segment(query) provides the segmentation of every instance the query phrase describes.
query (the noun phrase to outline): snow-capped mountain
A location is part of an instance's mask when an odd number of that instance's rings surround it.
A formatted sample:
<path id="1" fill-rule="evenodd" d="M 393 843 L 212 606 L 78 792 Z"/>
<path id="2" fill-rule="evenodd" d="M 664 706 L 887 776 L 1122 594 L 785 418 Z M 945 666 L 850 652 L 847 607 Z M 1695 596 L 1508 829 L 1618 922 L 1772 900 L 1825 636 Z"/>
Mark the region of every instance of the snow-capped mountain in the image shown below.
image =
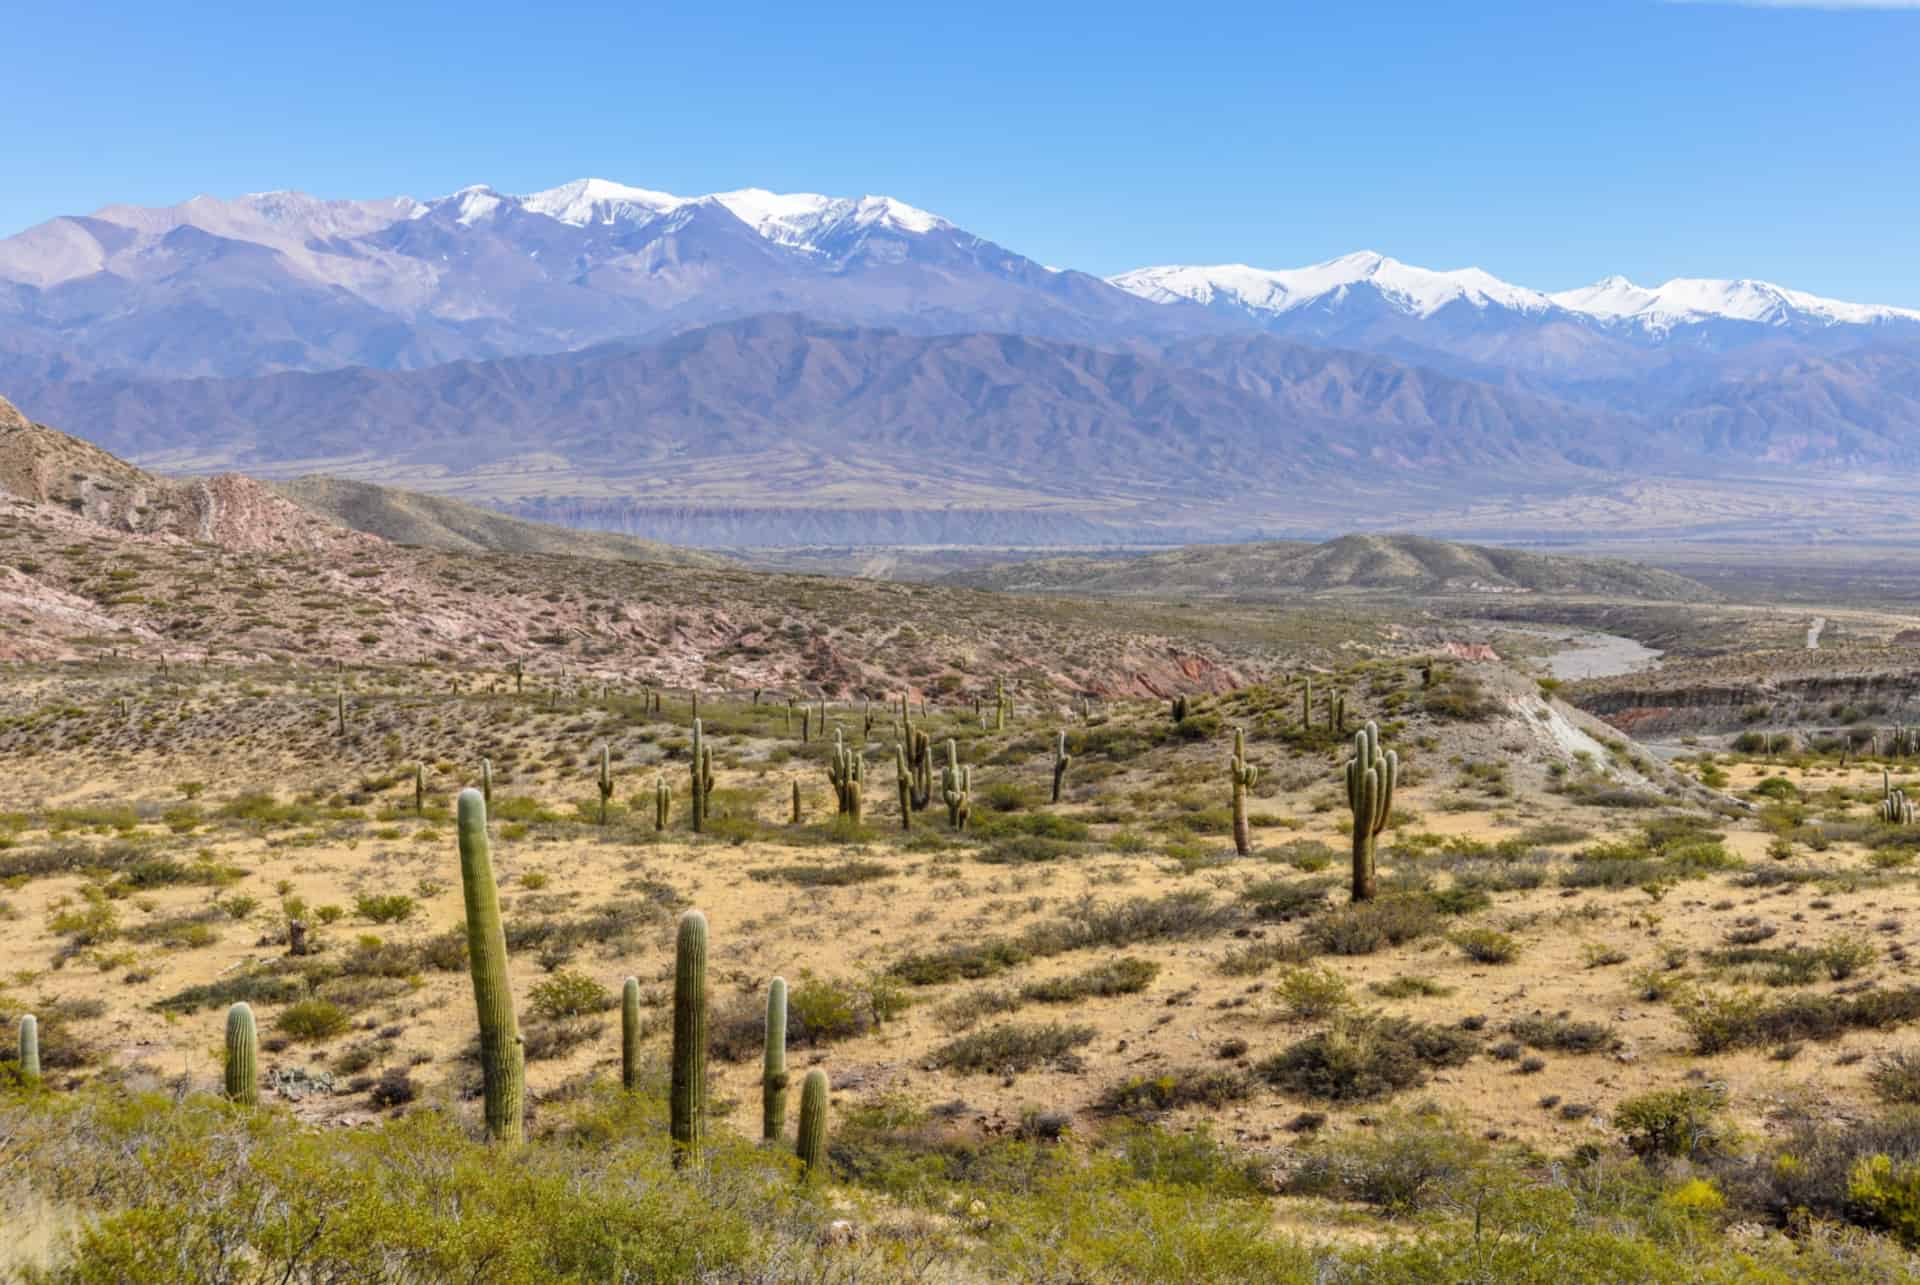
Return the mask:
<path id="1" fill-rule="evenodd" d="M 1314 307 L 1334 307 L 1351 299 L 1356 292 L 1369 292 L 1408 317 L 1427 318 L 1456 303 L 1477 309 L 1498 308 L 1534 316 L 1551 310 L 1554 302 L 1542 293 L 1506 283 L 1477 268 L 1441 272 L 1413 266 L 1368 250 L 1299 269 L 1269 270 L 1240 265 L 1144 268 L 1109 278 L 1111 284 L 1157 303 L 1183 299 L 1211 306 L 1225 304 L 1255 315 L 1277 316 Z"/>
<path id="2" fill-rule="evenodd" d="M 1784 288 L 1764 281 L 1679 278 L 1653 288 L 1640 287 L 1621 276 L 1611 276 L 1588 287 L 1555 293 L 1549 297 L 1558 305 L 1605 323 L 1629 326 L 1651 335 L 1666 335 L 1681 327 L 1719 321 L 1732 321 L 1779 328 L 1898 325 L 1920 323 L 1920 310 L 1848 303 Z"/>
<path id="3" fill-rule="evenodd" d="M 202 196 L 161 210 L 116 205 L 87 216 L 55 219 L 0 242 L 0 369 L 107 371 L 136 375 L 242 375 L 356 365 L 393 368 L 583 347 L 758 313 L 783 312 L 926 332 L 992 330 L 1086 339 L 1216 328 L 1197 308 L 1188 316 L 1151 305 L 1082 272 L 1053 272 L 930 212 L 886 196 L 843 198 L 749 188 L 695 197 L 588 178 L 524 196 L 475 185 L 433 200 L 331 201 L 291 192 L 261 193 L 224 201 Z"/>
<path id="4" fill-rule="evenodd" d="M 1754 280 L 1678 279 L 1647 289 L 1617 275 L 1581 289 L 1547 293 L 1504 281 L 1476 268 L 1438 271 L 1412 266 L 1374 252 L 1362 252 L 1298 269 L 1264 269 L 1240 265 L 1146 267 L 1107 278 L 1111 284 L 1154 303 L 1191 302 L 1281 333 L 1337 339 L 1387 349 L 1422 343 L 1462 356 L 1481 357 L 1485 353 L 1462 351 L 1458 340 L 1464 330 L 1484 341 L 1498 331 L 1517 337 L 1572 324 L 1589 328 L 1597 337 L 1616 336 L 1654 345 L 1683 340 L 1722 346 L 1770 332 L 1806 337 L 1839 330 L 1842 343 L 1876 330 L 1920 337 L 1920 310 L 1846 303 Z M 1548 348 L 1564 350 L 1564 332 Z"/>

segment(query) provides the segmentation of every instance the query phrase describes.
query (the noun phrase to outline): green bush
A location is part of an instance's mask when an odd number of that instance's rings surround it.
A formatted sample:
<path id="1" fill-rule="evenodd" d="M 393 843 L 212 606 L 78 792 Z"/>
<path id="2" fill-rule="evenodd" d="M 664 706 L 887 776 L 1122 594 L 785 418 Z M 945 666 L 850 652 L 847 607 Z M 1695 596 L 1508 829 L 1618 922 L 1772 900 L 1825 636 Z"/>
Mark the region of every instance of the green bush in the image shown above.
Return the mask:
<path id="1" fill-rule="evenodd" d="M 530 1006 L 537 1015 L 552 1020 L 583 1016 L 610 1009 L 615 1002 L 612 993 L 595 979 L 581 972 L 563 969 L 535 984 L 529 991 Z"/>
<path id="2" fill-rule="evenodd" d="M 1369 1101 L 1426 1083 L 1426 1069 L 1457 1066 L 1471 1059 L 1479 1043 L 1470 1033 L 1399 1018 L 1367 1014 L 1338 1019 L 1328 1030 L 1302 1040 L 1257 1065 L 1254 1073 L 1270 1084 L 1301 1096 L 1337 1101 Z"/>
<path id="3" fill-rule="evenodd" d="M 331 1001 L 319 998 L 309 998 L 297 1002 L 282 1010 L 275 1022 L 276 1029 L 290 1038 L 298 1040 L 320 1041 L 331 1038 L 346 1030 L 349 1024 L 349 1016 L 345 1009 Z"/>
<path id="4" fill-rule="evenodd" d="M 1718 1086 L 1709 1085 L 1651 1092 L 1623 1100 L 1614 1110 L 1612 1121 L 1634 1153 L 1646 1157 L 1698 1159 L 1717 1150 L 1723 1141 L 1719 1118 L 1726 1101 L 1725 1091 Z"/>

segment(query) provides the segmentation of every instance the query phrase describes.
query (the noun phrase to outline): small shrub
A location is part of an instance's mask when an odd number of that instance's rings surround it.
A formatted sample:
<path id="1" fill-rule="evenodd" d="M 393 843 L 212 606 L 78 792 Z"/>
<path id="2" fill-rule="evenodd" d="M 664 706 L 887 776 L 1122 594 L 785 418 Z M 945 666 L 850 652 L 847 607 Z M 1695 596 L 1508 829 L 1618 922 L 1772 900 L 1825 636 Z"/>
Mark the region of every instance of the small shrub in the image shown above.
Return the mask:
<path id="1" fill-rule="evenodd" d="M 320 1041 L 331 1038 L 346 1030 L 349 1024 L 349 1014 L 338 1004 L 322 998 L 310 998 L 296 1002 L 282 1011 L 276 1019 L 275 1028 L 288 1037 L 297 1040 Z"/>
<path id="2" fill-rule="evenodd" d="M 1453 935 L 1451 941 L 1468 957 L 1478 962 L 1491 964 L 1508 963 L 1518 958 L 1520 947 L 1518 941 L 1510 935 L 1491 928 L 1482 926 L 1462 931 Z"/>
<path id="3" fill-rule="evenodd" d="M 1350 1006 L 1352 999 L 1347 983 L 1338 973 L 1321 966 L 1305 966 L 1287 969 L 1274 983 L 1275 994 L 1289 1015 L 1300 1019 L 1315 1019 L 1329 1016 Z"/>
<path id="4" fill-rule="evenodd" d="M 1427 1068 L 1457 1066 L 1471 1059 L 1479 1044 L 1468 1032 L 1400 1019 L 1367 1014 L 1337 1021 L 1330 1029 L 1303 1040 L 1257 1065 L 1255 1073 L 1270 1084 L 1299 1095 L 1336 1101 L 1368 1101 L 1423 1084 Z"/>
<path id="5" fill-rule="evenodd" d="M 1050 1023 L 1046 1025 L 1004 1023 L 959 1038 L 934 1050 L 932 1060 L 936 1066 L 963 1072 L 990 1072 L 1005 1074 L 1029 1070 L 1044 1063 L 1059 1061 L 1093 1040 L 1097 1032 L 1091 1026 Z"/>
<path id="6" fill-rule="evenodd" d="M 529 992 L 530 1005 L 534 1012 L 545 1019 L 554 1020 L 583 1016 L 609 1009 L 615 1002 L 611 992 L 594 978 L 575 970 L 561 970 L 535 984 Z"/>
<path id="7" fill-rule="evenodd" d="M 392 894 L 363 894 L 355 898 L 355 909 L 358 914 L 372 922 L 382 924 L 405 922 L 412 917 L 418 907 L 414 897 L 396 893 Z"/>

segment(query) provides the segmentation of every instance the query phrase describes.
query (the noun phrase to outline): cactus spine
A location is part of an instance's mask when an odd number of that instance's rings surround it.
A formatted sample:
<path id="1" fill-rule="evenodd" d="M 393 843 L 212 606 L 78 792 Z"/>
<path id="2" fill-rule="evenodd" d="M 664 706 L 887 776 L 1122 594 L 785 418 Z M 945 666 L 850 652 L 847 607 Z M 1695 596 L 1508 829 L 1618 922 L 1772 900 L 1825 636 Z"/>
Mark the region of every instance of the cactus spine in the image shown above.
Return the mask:
<path id="1" fill-rule="evenodd" d="M 1057 734 L 1054 759 L 1051 800 L 1055 805 L 1061 801 L 1065 776 L 1072 762 L 1071 756 L 1067 750 L 1067 739 L 1065 731 L 1061 730 Z"/>
<path id="2" fill-rule="evenodd" d="M 664 831 L 670 822 L 672 799 L 672 792 L 664 776 L 657 774 L 654 795 L 656 831 Z"/>
<path id="3" fill-rule="evenodd" d="M 802 1165 L 802 1181 L 808 1181 L 825 1173 L 828 1081 L 824 1070 L 809 1070 L 803 1081 L 796 1150 Z"/>
<path id="4" fill-rule="evenodd" d="M 768 988 L 763 1067 L 763 1141 L 777 1141 L 784 1132 L 789 1080 L 786 1063 L 787 1007 L 787 986 L 784 979 L 777 976 L 771 980 Z"/>
<path id="5" fill-rule="evenodd" d="M 713 786 L 711 747 L 704 744 L 702 721 L 697 718 L 693 720 L 693 734 L 690 772 L 692 789 L 691 800 L 692 829 L 696 833 L 702 833 L 710 814 L 710 792 Z"/>
<path id="6" fill-rule="evenodd" d="M 607 825 L 609 804 L 614 790 L 609 744 L 603 742 L 601 749 L 597 785 L 600 798 L 600 810 L 599 823 L 603 826 Z"/>
<path id="7" fill-rule="evenodd" d="M 1377 725 L 1371 721 L 1354 736 L 1353 756 L 1346 765 L 1347 795 L 1353 818 L 1352 837 L 1352 897 L 1354 901 L 1371 900 L 1376 892 L 1375 854 L 1377 837 L 1385 827 L 1391 813 L 1398 768 L 1397 753 L 1380 751 Z"/>
<path id="8" fill-rule="evenodd" d="M 21 1073 L 30 1078 L 38 1078 L 41 1074 L 37 1022 L 35 1015 L 27 1014 L 20 1018 L 18 1026 L 18 1057 Z"/>
<path id="9" fill-rule="evenodd" d="M 942 774 L 942 796 L 947 808 L 951 827 L 956 830 L 964 829 L 970 814 L 970 767 L 960 767 L 958 760 L 956 740 L 950 738 L 947 743 L 947 764 Z"/>
<path id="10" fill-rule="evenodd" d="M 864 777 L 864 760 L 860 753 L 849 750 L 844 743 L 840 730 L 836 727 L 834 752 L 829 764 L 829 776 L 837 795 L 839 815 L 850 817 L 854 824 L 862 822 L 863 812 L 862 792 Z"/>
<path id="11" fill-rule="evenodd" d="M 524 1051 L 508 979 L 506 947 L 488 837 L 486 803 L 479 790 L 465 789 L 457 800 L 457 827 L 471 972 L 479 1028 L 486 1130 L 490 1139 L 511 1143 L 524 1141 Z"/>
<path id="12" fill-rule="evenodd" d="M 622 992 L 622 1087 L 630 1093 L 638 1088 L 641 1047 L 640 988 L 636 978 L 629 976 L 624 981 Z"/>
<path id="13" fill-rule="evenodd" d="M 707 1017 L 705 982 L 708 934 L 707 920 L 699 910 L 690 910 L 680 917 L 676 947 L 672 1053 L 670 1081 L 670 1130 L 678 1166 L 697 1156 L 703 1136 L 706 1099 Z"/>
<path id="14" fill-rule="evenodd" d="M 1237 854 L 1244 856 L 1251 855 L 1251 839 L 1246 796 L 1257 780 L 1257 770 L 1245 759 L 1244 730 L 1236 727 L 1234 735 L 1234 750 L 1230 765 L 1233 835 Z"/>
<path id="15" fill-rule="evenodd" d="M 225 1039 L 224 1088 L 227 1099 L 242 1105 L 253 1107 L 258 1101 L 257 1050 L 257 1030 L 254 1016 L 248 1004 L 241 1002 L 231 1005 L 227 1016 Z"/>

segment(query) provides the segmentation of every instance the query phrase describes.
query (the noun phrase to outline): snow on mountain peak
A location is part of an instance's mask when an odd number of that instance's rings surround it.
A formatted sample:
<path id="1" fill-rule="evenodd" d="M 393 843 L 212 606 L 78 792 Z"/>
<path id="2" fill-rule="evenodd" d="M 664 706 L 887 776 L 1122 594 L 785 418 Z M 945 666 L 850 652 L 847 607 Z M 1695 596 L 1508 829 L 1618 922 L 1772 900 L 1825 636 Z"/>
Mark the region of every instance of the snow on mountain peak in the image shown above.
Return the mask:
<path id="1" fill-rule="evenodd" d="M 1920 321 L 1920 311 L 1847 303 L 1750 279 L 1730 280 L 1679 277 L 1654 288 L 1641 287 L 1620 276 L 1610 276 L 1592 286 L 1556 293 L 1550 297 L 1560 306 L 1605 322 L 1632 325 L 1655 334 L 1665 334 L 1680 325 L 1716 320 L 1734 320 L 1782 327 L 1802 318 L 1826 325 L 1865 325 L 1893 321 Z"/>
<path id="2" fill-rule="evenodd" d="M 1371 286 L 1400 311 L 1423 319 L 1460 300 L 1480 310 L 1492 305 L 1532 313 L 1547 311 L 1551 302 L 1539 292 L 1508 284 L 1477 268 L 1442 272 L 1416 267 L 1372 251 L 1361 251 L 1303 268 L 1282 270 L 1258 269 L 1243 264 L 1144 268 L 1108 279 L 1111 284 L 1149 300 L 1167 302 L 1182 299 L 1204 303 L 1226 300 L 1255 312 L 1276 315 L 1293 311 L 1330 297 L 1342 300 L 1355 286 Z"/>
<path id="3" fill-rule="evenodd" d="M 683 199 L 668 193 L 635 187 L 597 178 L 585 178 L 521 198 L 522 208 L 574 226 L 609 224 L 637 219 L 649 219 L 685 203 Z"/>

